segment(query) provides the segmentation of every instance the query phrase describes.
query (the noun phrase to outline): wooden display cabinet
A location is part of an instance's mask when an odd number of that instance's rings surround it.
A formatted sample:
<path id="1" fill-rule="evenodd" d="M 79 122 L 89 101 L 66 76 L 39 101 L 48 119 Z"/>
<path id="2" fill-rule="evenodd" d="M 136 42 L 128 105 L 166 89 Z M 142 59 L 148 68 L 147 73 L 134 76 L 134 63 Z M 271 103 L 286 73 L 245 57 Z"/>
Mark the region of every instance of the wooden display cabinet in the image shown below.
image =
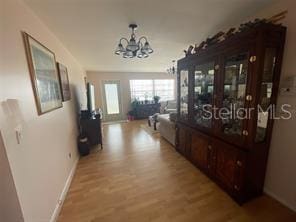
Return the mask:
<path id="1" fill-rule="evenodd" d="M 271 105 L 275 105 L 278 92 L 286 28 L 279 25 L 261 24 L 255 27 L 236 34 L 219 43 L 202 50 L 197 54 L 190 55 L 178 61 L 178 113 L 177 124 L 176 149 L 196 166 L 208 175 L 231 195 L 237 202 L 242 203 L 262 193 L 269 148 L 271 138 L 273 121 L 270 117 L 271 113 L 265 109 Z M 233 110 L 228 113 L 223 113 L 222 117 L 217 115 L 222 110 Z M 249 113 L 249 118 L 238 118 Z M 263 110 L 257 110 L 258 104 Z"/>

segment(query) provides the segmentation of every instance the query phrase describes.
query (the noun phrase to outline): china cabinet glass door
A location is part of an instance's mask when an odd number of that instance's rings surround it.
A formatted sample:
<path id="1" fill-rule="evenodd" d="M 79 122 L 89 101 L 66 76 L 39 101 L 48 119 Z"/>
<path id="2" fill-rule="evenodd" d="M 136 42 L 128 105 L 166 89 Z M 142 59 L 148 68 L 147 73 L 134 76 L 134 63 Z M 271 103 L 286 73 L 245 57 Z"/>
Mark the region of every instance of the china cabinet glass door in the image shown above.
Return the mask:
<path id="1" fill-rule="evenodd" d="M 214 77 L 215 69 L 214 71 L 215 62 L 210 62 L 205 64 L 195 66 L 194 75 L 194 84 L 193 107 L 193 120 L 195 125 L 209 129 L 212 128 L 212 109 L 214 89 Z"/>
<path id="2" fill-rule="evenodd" d="M 246 113 L 244 112 L 247 83 L 248 73 L 249 53 L 247 52 L 245 53 L 240 53 L 226 58 L 225 63 L 224 69 L 223 92 L 222 102 L 221 117 L 222 127 L 221 125 L 222 134 L 232 137 L 236 137 L 240 136 L 244 134 L 244 125 L 245 121 L 244 117 Z"/>
<path id="3" fill-rule="evenodd" d="M 188 95 L 189 85 L 189 71 L 187 70 L 182 70 L 181 69 L 179 78 L 180 78 L 179 84 L 180 84 L 179 88 L 180 92 L 179 101 L 180 99 L 180 108 L 179 106 L 180 112 L 180 119 L 184 121 L 188 121 L 188 107 L 189 99 Z"/>
<path id="4" fill-rule="evenodd" d="M 271 103 L 271 99 L 273 87 L 274 70 L 276 61 L 276 54 L 277 52 L 275 48 L 268 48 L 265 50 L 264 67 L 262 77 L 260 93 L 259 102 L 257 109 L 258 113 L 257 114 L 257 124 L 255 142 L 264 142 L 266 137 L 267 130 L 269 118 L 269 110 Z"/>

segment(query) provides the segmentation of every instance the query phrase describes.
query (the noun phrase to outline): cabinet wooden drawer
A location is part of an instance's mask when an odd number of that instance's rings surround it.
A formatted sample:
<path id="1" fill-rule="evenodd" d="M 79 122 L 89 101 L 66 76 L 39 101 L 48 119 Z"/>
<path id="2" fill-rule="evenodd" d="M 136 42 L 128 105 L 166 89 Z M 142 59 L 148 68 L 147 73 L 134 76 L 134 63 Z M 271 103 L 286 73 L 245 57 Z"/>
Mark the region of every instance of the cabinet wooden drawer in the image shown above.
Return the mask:
<path id="1" fill-rule="evenodd" d="M 199 133 L 196 133 L 196 132 L 192 134 L 191 149 L 190 155 L 190 159 L 194 164 L 203 169 L 207 169 L 209 165 L 209 146 L 210 148 L 209 142 L 210 142 L 208 137 Z"/>
<path id="2" fill-rule="evenodd" d="M 244 152 L 229 144 L 223 142 L 219 140 L 215 140 L 213 144 L 215 148 L 215 161 L 216 159 L 215 166 L 216 164 L 215 171 L 215 175 L 218 181 L 230 191 L 235 192 L 241 192 L 243 188 L 243 177 L 245 165 L 245 154 Z"/>
<path id="3" fill-rule="evenodd" d="M 176 147 L 179 152 L 183 155 L 187 157 L 189 156 L 191 144 L 191 130 L 189 128 L 182 126 L 177 126 L 177 136 Z"/>

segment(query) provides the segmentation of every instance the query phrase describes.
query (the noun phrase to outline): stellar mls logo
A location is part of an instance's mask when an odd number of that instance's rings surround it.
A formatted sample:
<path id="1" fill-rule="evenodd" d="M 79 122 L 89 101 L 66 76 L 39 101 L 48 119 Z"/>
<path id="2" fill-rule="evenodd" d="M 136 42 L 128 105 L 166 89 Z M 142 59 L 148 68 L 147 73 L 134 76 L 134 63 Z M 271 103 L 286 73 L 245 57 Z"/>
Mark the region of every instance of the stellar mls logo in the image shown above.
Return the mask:
<path id="1" fill-rule="evenodd" d="M 263 117 L 276 120 L 278 119 L 282 119 L 287 120 L 293 118 L 293 113 L 289 110 L 292 110 L 292 105 L 288 104 L 284 104 L 279 107 L 279 109 L 278 110 L 274 104 L 272 104 L 267 107 L 263 107 L 259 105 L 255 108 L 249 108 L 239 107 L 236 105 L 231 104 L 227 107 L 220 108 L 214 107 L 211 106 L 213 105 L 204 105 L 202 108 L 202 112 L 201 114 L 202 118 L 207 120 L 210 119 L 214 119 L 227 120 L 232 119 L 241 120 L 254 118 L 254 114 L 260 114 L 262 118 Z"/>

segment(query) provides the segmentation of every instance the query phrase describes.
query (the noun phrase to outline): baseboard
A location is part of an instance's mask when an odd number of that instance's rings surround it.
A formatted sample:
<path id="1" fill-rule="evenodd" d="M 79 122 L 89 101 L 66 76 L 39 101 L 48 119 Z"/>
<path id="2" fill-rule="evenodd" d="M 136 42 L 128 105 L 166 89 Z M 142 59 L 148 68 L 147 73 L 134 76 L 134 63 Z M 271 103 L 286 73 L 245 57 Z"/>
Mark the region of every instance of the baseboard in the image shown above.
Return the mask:
<path id="1" fill-rule="evenodd" d="M 60 212 L 67 193 L 71 184 L 74 174 L 76 170 L 77 165 L 79 160 L 79 157 L 75 162 L 66 181 L 65 185 L 62 191 L 58 202 L 51 217 L 50 222 L 56 222 L 56 221 L 58 218 Z"/>
<path id="2" fill-rule="evenodd" d="M 264 189 L 264 193 L 273 198 L 282 204 L 295 212 L 296 212 L 296 208 L 295 206 L 291 206 L 291 204 L 287 203 L 288 202 L 279 197 L 271 191 L 269 189 L 265 188 Z"/>

